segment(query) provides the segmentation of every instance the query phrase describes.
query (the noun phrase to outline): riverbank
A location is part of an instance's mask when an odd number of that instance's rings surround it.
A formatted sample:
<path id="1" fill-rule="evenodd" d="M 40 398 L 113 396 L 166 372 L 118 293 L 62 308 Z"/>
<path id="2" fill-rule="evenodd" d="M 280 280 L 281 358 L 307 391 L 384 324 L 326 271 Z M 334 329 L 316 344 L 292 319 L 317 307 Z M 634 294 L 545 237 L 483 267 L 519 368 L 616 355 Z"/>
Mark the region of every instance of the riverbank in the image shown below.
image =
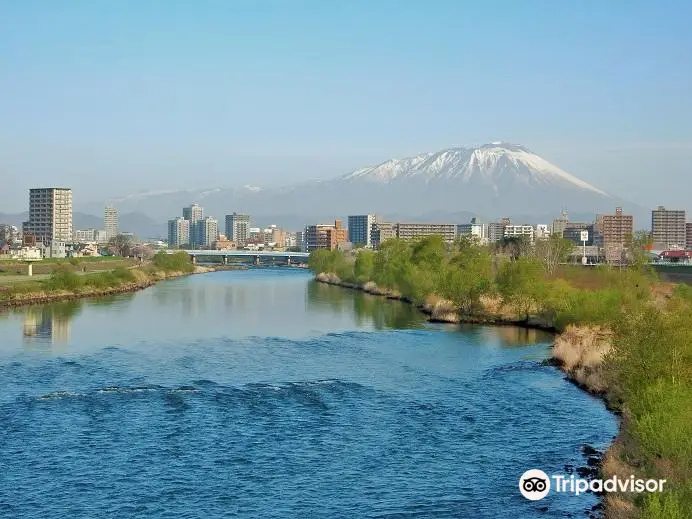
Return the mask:
<path id="1" fill-rule="evenodd" d="M 667 479 L 664 493 L 613 493 L 603 496 L 605 517 L 622 518 L 646 517 L 675 519 L 692 517 L 692 344 L 692 288 L 662 282 L 644 266 L 621 269 L 559 268 L 537 249 L 515 257 L 468 243 L 459 243 L 450 248 L 434 237 L 410 242 L 392 240 L 378 252 L 362 251 L 349 255 L 334 251 L 322 251 L 311 256 L 311 269 L 320 282 L 342 286 L 414 304 L 429 316 L 430 321 L 522 326 L 556 332 L 551 361 L 577 386 L 602 398 L 620 420 L 620 433 L 608 451 L 593 465 L 602 477 Z"/>
<path id="2" fill-rule="evenodd" d="M 151 262 L 128 268 L 119 267 L 112 270 L 81 275 L 66 268 L 56 268 L 48 279 L 28 280 L 0 288 L 0 307 L 13 307 L 106 296 L 138 291 L 151 286 L 160 281 L 198 273 L 215 272 L 215 267 L 193 265 L 186 256 L 177 254 L 169 256 L 157 255 Z"/>

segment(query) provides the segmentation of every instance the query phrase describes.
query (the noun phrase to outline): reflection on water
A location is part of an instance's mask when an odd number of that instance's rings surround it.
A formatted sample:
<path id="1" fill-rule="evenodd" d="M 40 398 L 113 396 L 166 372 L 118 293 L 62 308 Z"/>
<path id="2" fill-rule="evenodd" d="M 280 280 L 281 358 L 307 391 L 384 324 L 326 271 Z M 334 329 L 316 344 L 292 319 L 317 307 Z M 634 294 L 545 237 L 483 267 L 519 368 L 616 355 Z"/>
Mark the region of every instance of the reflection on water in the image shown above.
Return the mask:
<path id="1" fill-rule="evenodd" d="M 27 307 L 24 311 L 23 320 L 23 343 L 31 349 L 34 345 L 59 344 L 65 344 L 69 341 L 70 335 L 72 318 L 80 312 L 83 305 L 81 301 L 68 301 L 48 305 Z"/>
<path id="2" fill-rule="evenodd" d="M 496 340 L 503 346 L 523 346 L 541 343 L 548 343 L 552 342 L 554 335 L 545 331 L 515 326 L 503 326 L 491 327 L 479 325 L 463 324 L 459 327 L 465 333 L 473 335 L 479 339 L 488 342 L 492 340 Z"/>
<path id="3" fill-rule="evenodd" d="M 362 326 L 370 324 L 376 329 L 394 328 L 403 329 L 420 327 L 426 322 L 425 316 L 410 304 L 397 301 L 388 301 L 379 296 L 375 296 L 356 290 L 352 290 L 313 281 L 308 283 L 307 294 L 308 308 L 316 309 L 327 308 L 338 314 L 343 313 L 354 314 L 357 325 Z"/>

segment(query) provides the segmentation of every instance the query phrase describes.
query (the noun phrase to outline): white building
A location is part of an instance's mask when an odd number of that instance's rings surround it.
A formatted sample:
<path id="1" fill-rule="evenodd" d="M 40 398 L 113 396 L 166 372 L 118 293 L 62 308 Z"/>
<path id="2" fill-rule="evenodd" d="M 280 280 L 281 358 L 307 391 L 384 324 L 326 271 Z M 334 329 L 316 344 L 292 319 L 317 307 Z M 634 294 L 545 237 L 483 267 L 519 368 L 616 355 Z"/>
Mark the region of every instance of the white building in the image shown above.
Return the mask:
<path id="1" fill-rule="evenodd" d="M 547 239 L 549 238 L 551 233 L 550 230 L 550 226 L 546 224 L 537 224 L 536 226 L 535 235 L 536 240 Z"/>
<path id="2" fill-rule="evenodd" d="M 119 226 L 118 221 L 118 212 L 114 207 L 110 206 L 106 206 L 104 210 L 104 229 L 105 233 L 106 241 L 110 241 L 110 240 L 118 235 Z"/>
<path id="3" fill-rule="evenodd" d="M 210 247 L 216 242 L 218 235 L 218 221 L 214 218 L 210 217 L 206 217 L 199 222 L 200 230 L 200 241 L 199 245 L 206 247 Z"/>
<path id="4" fill-rule="evenodd" d="M 74 231 L 74 242 L 79 243 L 91 243 L 96 241 L 96 237 L 97 229 L 79 229 Z"/>
<path id="5" fill-rule="evenodd" d="M 523 237 L 528 238 L 531 244 L 534 242 L 534 238 L 535 234 L 534 227 L 530 225 L 517 225 L 509 224 L 504 227 L 504 238 L 519 238 Z"/>
<path id="6" fill-rule="evenodd" d="M 371 235 L 373 226 L 377 221 L 376 216 L 372 214 L 367 214 L 365 215 L 358 215 L 348 216 L 348 241 L 355 245 L 362 245 L 368 247 L 372 247 Z"/>
<path id="7" fill-rule="evenodd" d="M 168 221 L 168 239 L 169 247 L 173 248 L 177 248 L 183 245 L 190 245 L 190 220 L 180 217 Z"/>
<path id="8" fill-rule="evenodd" d="M 489 243 L 489 232 L 488 224 L 482 223 L 475 218 L 472 218 L 471 223 L 457 225 L 457 236 L 469 236 L 476 242 L 480 244 L 485 244 Z"/>

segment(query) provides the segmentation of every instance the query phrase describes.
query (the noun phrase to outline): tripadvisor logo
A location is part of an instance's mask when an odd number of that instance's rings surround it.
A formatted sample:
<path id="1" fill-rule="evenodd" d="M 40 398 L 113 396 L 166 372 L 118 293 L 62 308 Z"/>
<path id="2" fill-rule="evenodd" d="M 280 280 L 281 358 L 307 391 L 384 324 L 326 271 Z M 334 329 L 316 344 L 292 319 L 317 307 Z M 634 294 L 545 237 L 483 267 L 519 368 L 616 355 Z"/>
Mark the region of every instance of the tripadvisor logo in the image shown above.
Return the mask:
<path id="1" fill-rule="evenodd" d="M 554 492 L 563 493 L 571 493 L 577 496 L 587 492 L 628 492 L 632 493 L 653 492 L 662 492 L 665 481 L 652 479 L 647 480 L 637 479 L 633 476 L 624 480 L 615 476 L 605 480 L 599 479 L 590 480 L 577 478 L 573 476 L 555 475 L 549 476 L 540 469 L 532 469 L 523 473 L 519 481 L 519 488 L 522 495 L 527 499 L 534 501 L 542 499 L 549 493 L 552 487 Z"/>

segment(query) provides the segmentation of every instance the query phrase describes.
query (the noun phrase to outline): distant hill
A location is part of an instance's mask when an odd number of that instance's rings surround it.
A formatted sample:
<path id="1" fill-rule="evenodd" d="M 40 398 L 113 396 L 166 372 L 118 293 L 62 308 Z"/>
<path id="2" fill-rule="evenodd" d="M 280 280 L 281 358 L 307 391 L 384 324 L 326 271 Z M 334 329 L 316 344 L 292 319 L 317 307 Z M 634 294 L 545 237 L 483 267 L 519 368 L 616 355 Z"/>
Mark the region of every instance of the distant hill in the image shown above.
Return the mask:
<path id="1" fill-rule="evenodd" d="M 328 180 L 296 183 L 279 188 L 263 189 L 252 185 L 228 189 L 161 191 L 134 194 L 112 201 L 123 212 L 143 212 L 154 221 L 162 222 L 181 214 L 183 206 L 196 202 L 204 207 L 205 215 L 216 217 L 222 229 L 224 215 L 234 212 L 251 214 L 254 225 L 276 224 L 298 230 L 308 223 L 331 220 L 351 214 L 378 213 L 390 219 L 465 222 L 474 214 L 488 221 L 507 216 L 519 221 L 548 223 L 566 207 L 571 214 L 589 215 L 592 220 L 597 213 L 612 213 L 617 205 L 634 215 L 636 227 L 648 226 L 648 212 L 641 208 L 582 180 L 554 165 L 521 145 L 495 142 L 477 147 L 456 147 L 400 159 L 393 159 Z"/>

